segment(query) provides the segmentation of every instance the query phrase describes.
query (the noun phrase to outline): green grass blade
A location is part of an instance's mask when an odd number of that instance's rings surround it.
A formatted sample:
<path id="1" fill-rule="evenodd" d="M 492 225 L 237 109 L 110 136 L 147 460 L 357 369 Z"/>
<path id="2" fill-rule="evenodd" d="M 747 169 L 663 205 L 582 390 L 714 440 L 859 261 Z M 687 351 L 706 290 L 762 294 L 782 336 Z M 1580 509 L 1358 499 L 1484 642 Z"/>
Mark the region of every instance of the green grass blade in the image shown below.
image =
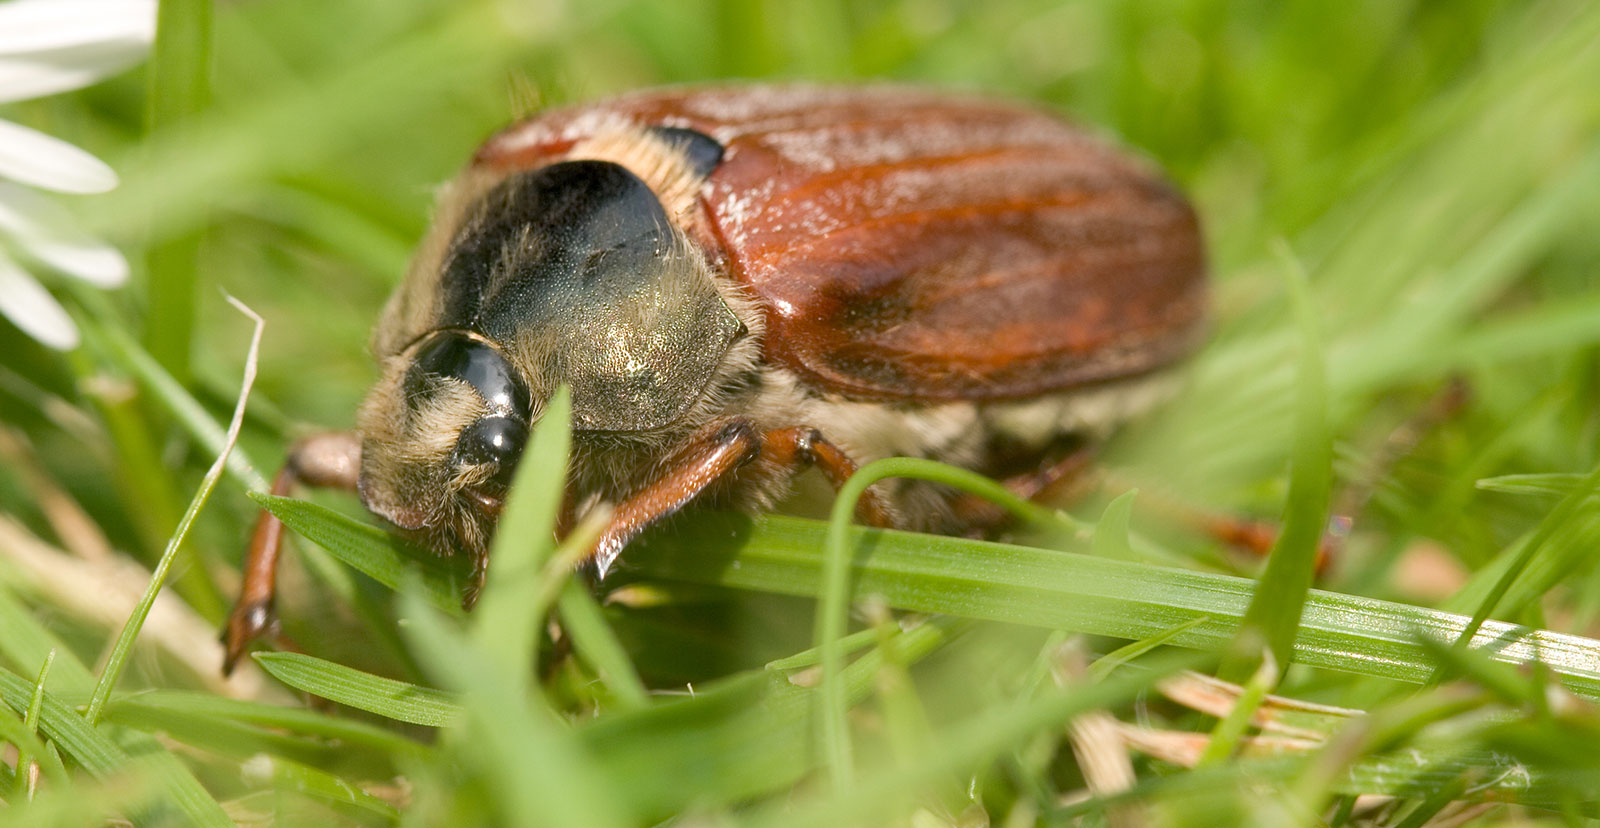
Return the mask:
<path id="1" fill-rule="evenodd" d="M 290 760 L 275 758 L 268 765 L 273 783 L 280 789 L 293 791 L 335 806 L 358 818 L 358 824 L 368 823 L 371 817 L 376 817 L 386 824 L 397 824 L 402 816 L 395 806 L 352 785 L 343 777 Z"/>
<path id="2" fill-rule="evenodd" d="M 565 490 L 567 460 L 570 444 L 570 392 L 562 386 L 550 398 L 519 464 L 488 554 L 494 571 L 486 583 L 471 624 L 476 643 L 490 658 L 505 664 L 528 664 L 535 654 L 540 622 L 556 595 L 555 587 L 540 588 L 542 572 L 554 546 L 554 528 Z M 514 673 L 525 683 L 532 672 L 531 668 Z"/>
<path id="3" fill-rule="evenodd" d="M 1253 672 L 1260 658 L 1259 643 L 1264 643 L 1281 671 L 1289 668 L 1306 595 L 1313 582 L 1316 555 L 1326 529 L 1331 485 L 1332 449 L 1327 419 L 1327 392 L 1320 329 L 1305 275 L 1287 247 L 1280 250 L 1287 273 L 1291 303 L 1300 337 L 1299 384 L 1296 392 L 1294 445 L 1288 499 L 1282 527 L 1240 627 L 1239 636 L 1221 671 L 1222 677 L 1242 680 Z"/>
<path id="4" fill-rule="evenodd" d="M 815 628 L 816 646 L 821 656 L 823 713 L 819 718 L 823 748 L 835 787 L 844 787 L 853 773 L 848 729 L 845 722 L 846 706 L 844 693 L 837 681 L 842 661 L 840 641 L 845 635 L 849 571 L 846 546 L 847 530 L 858 503 L 868 487 L 881 480 L 898 477 L 922 479 L 945 484 L 996 503 L 1015 516 L 1032 523 L 1072 530 L 1077 525 L 1064 515 L 1019 496 L 997 482 L 968 470 L 917 458 L 888 458 L 863 466 L 840 488 L 830 515 L 823 580 L 820 589 Z"/>
<path id="5" fill-rule="evenodd" d="M 1150 637 L 1131 642 L 1108 653 L 1095 660 L 1087 673 L 1092 680 L 1098 681 L 1107 679 L 1120 667 L 1149 652 L 1172 643 L 1181 635 L 1210 621 L 1207 617 L 1202 616 Z"/>
<path id="6" fill-rule="evenodd" d="M 1085 555 L 1011 545 L 889 531 L 852 529 L 851 547 L 861 550 L 853 566 L 852 596 L 881 595 L 894 607 L 1139 640 L 1197 621 L 1174 639 L 1176 645 L 1216 651 L 1232 636 L 1253 591 L 1253 582 L 1242 578 L 1095 558 Z M 821 544 L 827 526 L 809 520 L 772 516 L 755 520 L 727 513 L 709 513 L 676 522 L 672 538 L 650 534 L 628 552 L 632 575 L 806 596 L 815 595 L 822 578 Z M 1312 590 L 1307 597 L 1294 654 L 1297 663 L 1416 683 L 1426 682 L 1437 662 L 1415 643 L 1417 634 L 1453 641 L 1469 621 L 1465 616 L 1369 598 Z M 1474 646 L 1493 644 L 1492 658 L 1509 663 L 1543 662 L 1563 676 L 1565 685 L 1590 699 L 1600 698 L 1600 641 L 1490 621 L 1478 632 Z"/>
<path id="7" fill-rule="evenodd" d="M 1220 764 L 1227 761 L 1233 757 L 1243 736 L 1251 726 L 1256 712 L 1277 683 L 1280 671 L 1269 650 L 1259 660 L 1256 670 L 1242 686 L 1241 691 L 1227 715 L 1219 720 L 1209 734 L 1210 739 L 1200 757 L 1197 767 Z"/>
<path id="8" fill-rule="evenodd" d="M 458 743 L 457 759 L 468 764 L 495 796 L 493 807 L 503 825 L 578 825 L 602 828 L 631 824 L 620 801 L 584 748 L 555 721 L 538 691 L 526 695 L 518 691 L 520 683 L 509 678 L 524 662 L 496 663 L 468 637 L 447 628 L 445 619 L 410 594 L 404 596 L 409 625 L 405 628 L 422 661 L 462 694 L 463 713 L 461 720 L 465 742 Z"/>
<path id="9" fill-rule="evenodd" d="M 107 707 L 104 721 L 152 736 L 159 735 L 165 744 L 174 744 L 244 763 L 263 757 L 287 760 L 361 779 L 387 778 L 403 771 L 403 758 L 414 759 L 427 754 L 415 750 L 397 755 L 379 751 L 360 743 L 338 743 L 277 730 L 232 719 L 191 713 L 183 709 L 165 706 L 125 705 L 114 702 Z"/>
<path id="10" fill-rule="evenodd" d="M 39 718 L 49 674 L 57 652 L 52 650 L 46 657 L 39 671 L 35 684 L 34 693 L 24 714 L 22 723 L 26 733 L 31 736 L 37 733 Z M 31 796 L 32 791 L 27 780 L 26 770 L 36 758 L 54 755 L 42 749 L 35 753 L 24 748 L 24 743 L 18 742 L 18 753 L 14 764 L 18 772 L 17 792 L 24 798 Z"/>
<path id="11" fill-rule="evenodd" d="M 238 437 L 251 387 L 254 381 L 263 325 L 262 318 L 235 300 L 235 307 L 252 318 L 255 324 L 237 403 L 221 450 L 182 517 L 153 572 L 146 590 L 117 637 L 91 696 L 85 718 L 92 725 L 97 722 L 112 689 L 118 680 L 135 641 L 162 587 L 193 522 L 205 504 L 226 466 L 226 461 Z"/>
<path id="12" fill-rule="evenodd" d="M 182 122 L 204 109 L 210 102 L 213 0 L 163 0 L 158 5 L 157 28 L 149 74 L 148 123 L 152 133 Z M 198 262 L 199 236 L 191 234 L 155 245 L 148 254 L 147 317 L 155 323 L 147 326 L 144 339 L 151 354 L 180 382 L 188 382 L 199 271 Z"/>
<path id="13" fill-rule="evenodd" d="M 629 780 L 617 794 L 633 801 L 637 810 L 648 818 L 660 820 L 689 806 L 733 804 L 792 785 L 816 769 L 820 759 L 816 746 L 817 690 L 781 671 L 763 670 L 722 679 L 690 696 L 660 701 L 648 708 L 604 717 L 584 725 L 577 734 L 612 778 Z M 954 619 L 935 619 L 896 636 L 900 657 L 908 663 L 925 657 L 969 625 Z M 867 698 L 883 663 L 883 653 L 874 647 L 846 666 L 839 677 L 848 703 Z M 671 757 L 672 772 L 663 772 L 662 757 Z"/>
<path id="14" fill-rule="evenodd" d="M 1541 522 L 1531 538 L 1526 541 L 1508 567 L 1501 571 L 1488 593 L 1475 609 L 1471 619 L 1455 641 L 1458 648 L 1467 647 L 1486 619 L 1494 612 L 1515 583 L 1536 560 L 1551 558 L 1561 552 L 1548 541 L 1568 526 L 1578 515 L 1580 509 L 1589 506 L 1590 493 L 1600 486 L 1600 466 L 1597 466 L 1576 490 L 1569 494 Z M 1568 548 L 1587 550 L 1588 546 Z M 1542 587 L 1537 594 L 1544 593 Z"/>
<path id="15" fill-rule="evenodd" d="M 1091 540 L 1090 553 L 1098 557 L 1133 559 L 1134 555 L 1130 539 L 1131 514 L 1138 490 L 1130 490 L 1118 496 L 1107 505 L 1095 527 Z"/>
<path id="16" fill-rule="evenodd" d="M 460 716 L 460 705 L 451 695 L 438 690 L 385 678 L 304 654 L 280 652 L 254 653 L 255 660 L 269 673 L 290 686 L 329 700 L 395 720 L 435 727 L 447 725 Z"/>
<path id="17" fill-rule="evenodd" d="M 1064 688 L 1014 707 L 1002 707 L 971 719 L 948 732 L 924 762 L 908 767 L 878 772 L 859 782 L 850 790 L 836 797 L 815 799 L 800 808 L 788 803 L 770 809 L 753 820 L 754 825 L 793 828 L 850 824 L 879 824 L 885 818 L 884 805 L 896 801 L 898 796 L 914 792 L 945 774 L 960 773 L 971 763 L 985 759 L 1040 732 L 1062 726 L 1081 713 L 1107 708 L 1130 700 L 1161 679 L 1195 662 L 1188 654 L 1155 660 L 1137 674 L 1118 677 L 1098 684 Z"/>
<path id="18" fill-rule="evenodd" d="M 1584 491 L 1583 487 L 1589 475 L 1569 473 L 1543 473 L 1541 474 L 1521 474 L 1505 475 L 1478 480 L 1477 487 L 1484 490 L 1513 494 L 1565 496 Z M 1597 493 L 1589 490 L 1591 496 Z"/>
<path id="19" fill-rule="evenodd" d="M 89 726 L 72 708 L 47 693 L 41 700 L 40 730 L 75 762 L 97 777 L 109 776 L 128 761 L 127 754 L 98 730 Z M 25 711 L 33 698 L 34 682 L 0 669 L 0 696 L 15 711 Z"/>
<path id="20" fill-rule="evenodd" d="M 36 733 L 36 725 L 29 723 L 6 707 L 0 705 L 0 742 L 8 742 L 17 749 L 16 767 L 20 769 L 27 767 L 26 758 L 30 756 L 39 761 L 47 778 L 54 784 L 67 784 L 66 771 L 54 753 L 48 750 Z M 8 802 L 20 802 L 27 798 L 24 788 L 26 774 L 18 773 L 15 779 L 16 789 L 12 793 L 0 798 Z"/>
<path id="21" fill-rule="evenodd" d="M 132 733 L 125 741 L 129 751 L 131 767 L 148 767 L 163 789 L 162 805 L 177 810 L 185 820 L 183 824 L 210 828 L 237 828 L 234 821 L 180 759 L 153 736 Z"/>
<path id="22" fill-rule="evenodd" d="M 187 817 L 189 824 L 225 828 L 234 824 L 188 770 L 151 737 L 137 736 L 131 739 L 131 746 L 137 749 L 140 758 L 136 762 L 129 752 L 92 727 L 69 706 L 47 693 L 41 700 L 39 721 L 42 732 L 70 758 L 97 778 L 106 779 L 126 768 L 132 763 L 149 767 L 165 790 L 164 801 L 173 804 Z M 34 682 L 0 669 L 0 699 L 14 710 L 23 710 L 31 703 L 34 692 Z"/>
<path id="23" fill-rule="evenodd" d="M 327 714 L 299 707 L 290 707 L 220 697 L 201 692 L 166 690 L 155 690 L 113 699 L 106 709 L 107 721 L 116 721 L 143 716 L 148 721 L 164 716 L 168 720 L 187 716 L 207 723 L 219 721 L 244 723 L 274 730 L 311 736 L 328 743 L 336 743 L 342 751 L 358 746 L 386 756 L 404 758 L 417 756 L 429 750 L 426 746 L 391 730 L 349 717 Z"/>
<path id="24" fill-rule="evenodd" d="M 459 613 L 466 576 L 464 562 L 441 558 L 386 532 L 379 528 L 306 501 L 252 493 L 251 497 L 281 520 L 284 524 L 320 546 L 336 559 L 395 590 L 409 577 L 416 575 L 422 591 L 432 605 L 445 611 Z"/>
<path id="25" fill-rule="evenodd" d="M 624 647 L 616 638 L 594 598 L 582 583 L 570 580 L 564 585 L 559 601 L 558 608 L 563 626 L 572 639 L 574 652 L 594 670 L 616 700 L 620 710 L 634 710 L 649 705 L 648 691 L 635 670 Z"/>

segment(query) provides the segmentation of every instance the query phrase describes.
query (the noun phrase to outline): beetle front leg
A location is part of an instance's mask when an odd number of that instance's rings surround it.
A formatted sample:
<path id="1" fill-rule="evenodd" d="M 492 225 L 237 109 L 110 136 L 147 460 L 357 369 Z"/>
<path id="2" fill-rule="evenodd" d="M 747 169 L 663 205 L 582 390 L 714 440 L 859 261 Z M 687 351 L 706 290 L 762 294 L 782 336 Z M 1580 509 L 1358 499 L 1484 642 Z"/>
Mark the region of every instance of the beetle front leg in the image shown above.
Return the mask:
<path id="1" fill-rule="evenodd" d="M 758 458 L 773 462 L 791 476 L 810 466 L 817 466 L 837 489 L 854 473 L 858 465 L 846 453 L 813 428 L 801 426 L 777 429 L 760 434 L 748 420 L 734 419 L 718 424 L 682 454 L 669 472 L 620 504 L 596 543 L 592 559 L 599 577 L 603 578 L 625 546 L 648 527 L 678 511 L 719 480 Z M 858 517 L 872 526 L 889 527 L 894 526 L 893 512 L 878 493 L 868 490 L 857 506 Z"/>
<path id="2" fill-rule="evenodd" d="M 274 609 L 277 570 L 282 542 L 283 525 L 275 515 L 263 509 L 252 534 L 244 566 L 240 595 L 227 621 L 223 637 L 225 645 L 224 674 L 230 673 L 251 642 L 265 635 L 279 636 Z M 271 490 L 274 496 L 287 496 L 301 483 L 317 487 L 355 490 L 359 479 L 360 459 L 360 439 L 352 431 L 314 435 L 301 440 L 291 447 L 284 465 L 275 478 Z"/>

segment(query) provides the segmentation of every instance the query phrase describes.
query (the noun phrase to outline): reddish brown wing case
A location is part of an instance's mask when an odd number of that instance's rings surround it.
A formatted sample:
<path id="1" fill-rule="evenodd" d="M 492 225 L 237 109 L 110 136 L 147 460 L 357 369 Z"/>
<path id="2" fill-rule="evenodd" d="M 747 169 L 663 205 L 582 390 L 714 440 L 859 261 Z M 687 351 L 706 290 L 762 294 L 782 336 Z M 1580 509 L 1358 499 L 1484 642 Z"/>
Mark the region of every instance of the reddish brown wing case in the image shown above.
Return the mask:
<path id="1" fill-rule="evenodd" d="M 654 91 L 544 115 L 508 128 L 484 145 L 475 163 L 508 170 L 548 163 L 583 138 L 621 123 L 689 127 L 715 137 L 727 151 L 701 192 L 697 230 L 714 262 L 761 297 L 768 309 L 767 357 L 815 387 L 860 399 L 922 401 L 1017 399 L 1149 371 L 1187 353 L 1198 338 L 1205 311 L 1203 252 L 1195 215 L 1184 199 L 1149 167 L 1049 116 L 1022 106 L 897 87 L 735 87 Z"/>

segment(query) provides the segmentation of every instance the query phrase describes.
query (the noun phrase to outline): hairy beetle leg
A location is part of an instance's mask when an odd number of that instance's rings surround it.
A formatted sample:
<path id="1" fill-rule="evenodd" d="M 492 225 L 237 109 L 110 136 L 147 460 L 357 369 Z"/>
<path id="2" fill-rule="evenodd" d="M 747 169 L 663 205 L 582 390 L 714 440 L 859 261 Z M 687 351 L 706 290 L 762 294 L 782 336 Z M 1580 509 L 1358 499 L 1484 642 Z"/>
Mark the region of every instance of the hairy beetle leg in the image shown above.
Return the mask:
<path id="1" fill-rule="evenodd" d="M 277 570 L 282 543 L 283 525 L 275 515 L 263 509 L 253 531 L 244 565 L 240 596 L 228 618 L 223 635 L 225 647 L 224 674 L 230 673 L 252 641 L 270 636 L 290 650 L 294 645 L 280 633 L 274 611 Z M 274 496 L 288 496 L 298 484 L 350 490 L 356 489 L 359 477 L 360 440 L 353 432 L 339 432 L 314 435 L 301 440 L 290 449 L 284 465 L 275 478 L 271 490 Z"/>
<path id="2" fill-rule="evenodd" d="M 610 522 L 597 541 L 591 559 L 598 577 L 603 579 L 624 547 L 648 527 L 671 515 L 736 470 L 759 458 L 777 465 L 790 477 L 810 466 L 817 466 L 836 489 L 857 470 L 855 460 L 813 428 L 802 426 L 782 428 L 759 434 L 750 421 L 739 418 L 713 424 L 672 466 L 669 472 L 617 506 Z M 871 525 L 888 528 L 895 524 L 893 513 L 879 493 L 868 490 L 857 505 L 857 517 Z"/>

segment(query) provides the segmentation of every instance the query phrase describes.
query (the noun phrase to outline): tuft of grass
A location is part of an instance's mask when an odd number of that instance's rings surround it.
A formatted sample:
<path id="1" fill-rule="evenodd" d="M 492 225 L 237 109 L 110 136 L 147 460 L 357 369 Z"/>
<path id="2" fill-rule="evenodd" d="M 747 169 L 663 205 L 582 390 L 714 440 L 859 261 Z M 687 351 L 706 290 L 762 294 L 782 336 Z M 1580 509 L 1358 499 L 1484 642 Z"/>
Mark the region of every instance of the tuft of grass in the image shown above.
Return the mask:
<path id="1" fill-rule="evenodd" d="M 45 277 L 81 322 L 85 346 L 58 357 L 0 324 L 0 818 L 15 824 L 652 825 L 1114 824 L 1135 813 L 1151 825 L 1567 825 L 1600 818 L 1600 558 L 1600 412 L 1600 96 L 1600 8 L 1580 0 L 1240 4 L 1211 0 L 884 0 L 878 4 L 620 0 L 575 4 L 456 0 L 163 2 L 157 47 L 145 68 L 92 89 L 0 112 L 84 145 L 117 165 L 125 186 L 75 206 L 138 265 L 133 287 L 111 296 Z M 598 587 L 570 577 L 586 526 L 561 545 L 552 530 L 571 433 L 555 399 L 520 468 L 481 606 L 463 614 L 464 562 L 424 555 L 339 495 L 265 496 L 271 465 L 303 430 L 347 427 L 373 372 L 364 348 L 371 324 L 427 223 L 431 194 L 497 126 L 530 111 L 640 87 L 730 79 L 914 82 L 973 88 L 1037 103 L 1120 139 L 1168 170 L 1203 216 L 1215 279 L 1212 337 L 1182 369 L 1171 401 L 1122 428 L 1102 449 L 1106 491 L 1069 503 L 1029 504 L 962 470 L 897 459 L 866 467 L 836 502 L 832 521 L 694 511 L 646 535 Z M 278 514 L 295 536 L 278 613 L 300 652 L 261 653 L 228 683 L 197 666 L 234 590 L 245 536 L 258 508 Z M 850 527 L 854 499 L 875 479 L 916 475 L 987 496 L 1019 516 L 1015 533 L 991 542 Z M 1283 521 L 1280 543 L 1265 566 L 1184 529 L 1185 517 L 1212 512 Z M 255 392 L 231 453 L 227 422 L 248 336 L 217 288 L 240 297 L 266 319 Z M 1310 558 L 1331 512 L 1355 521 L 1329 573 L 1313 583 Z M 1175 691 L 1187 668 L 1241 678 L 1204 704 Z M 1126 755 L 1132 784 L 1106 787 L 1085 763 Z M 1073 725 L 1087 715 L 1117 735 L 1094 745 Z"/>

